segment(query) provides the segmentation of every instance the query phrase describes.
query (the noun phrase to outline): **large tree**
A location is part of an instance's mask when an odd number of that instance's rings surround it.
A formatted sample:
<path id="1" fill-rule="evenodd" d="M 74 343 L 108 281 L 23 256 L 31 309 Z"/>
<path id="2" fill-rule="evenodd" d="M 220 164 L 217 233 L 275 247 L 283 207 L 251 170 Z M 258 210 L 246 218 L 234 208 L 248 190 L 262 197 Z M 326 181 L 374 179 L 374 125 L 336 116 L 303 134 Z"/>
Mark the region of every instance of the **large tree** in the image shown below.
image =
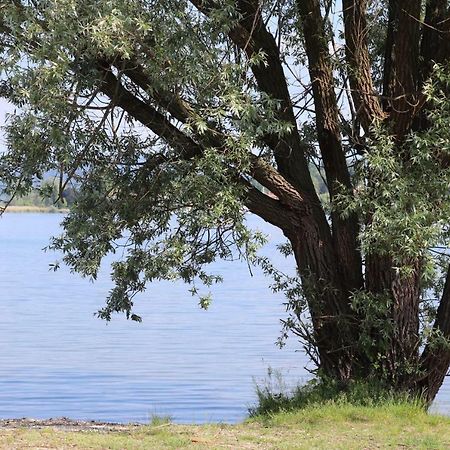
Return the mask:
<path id="1" fill-rule="evenodd" d="M 242 258 L 259 265 L 275 278 L 276 288 L 286 290 L 289 315 L 284 327 L 301 338 L 317 364 L 319 375 L 345 384 L 352 380 L 374 377 L 390 388 L 424 394 L 431 402 L 442 383 L 450 362 L 450 277 L 445 250 L 449 244 L 450 82 L 450 13 L 448 0 L 92 0 L 5 0 L 0 4 L 1 95 L 18 107 L 6 126 L 8 150 L 1 158 L 0 175 L 6 195 L 26 193 L 45 173 L 58 173 L 60 192 L 71 182 L 79 189 L 77 201 L 64 222 L 64 234 L 54 240 L 53 247 L 63 250 L 65 262 L 76 271 L 95 278 L 103 256 L 120 248 L 122 258 L 113 265 L 114 286 L 100 315 L 108 320 L 113 312 L 125 312 L 134 320 L 133 297 L 154 279 L 184 279 L 206 304 L 199 282 L 208 285 L 220 279 L 206 268 L 216 258 Z M 281 229 L 289 243 L 281 249 L 294 255 L 299 279 L 282 276 L 267 260 L 256 255 L 261 236 L 246 227 L 245 216 L 250 212 Z M 319 195 L 316 175 L 323 176 L 327 193 Z"/>

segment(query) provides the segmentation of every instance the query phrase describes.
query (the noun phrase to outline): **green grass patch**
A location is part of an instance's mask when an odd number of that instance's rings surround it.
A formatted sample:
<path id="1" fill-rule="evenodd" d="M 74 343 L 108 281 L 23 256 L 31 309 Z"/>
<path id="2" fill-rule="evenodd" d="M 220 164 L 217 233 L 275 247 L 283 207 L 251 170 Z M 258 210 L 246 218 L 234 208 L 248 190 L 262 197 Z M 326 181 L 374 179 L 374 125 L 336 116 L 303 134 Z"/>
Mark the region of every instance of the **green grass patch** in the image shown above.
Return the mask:
<path id="1" fill-rule="evenodd" d="M 312 404 L 301 409 L 257 416 L 237 425 L 212 424 L 204 425 L 175 425 L 164 419 L 153 420 L 151 425 L 117 431 L 88 430 L 72 432 L 49 428 L 43 429 L 0 429 L 0 449 L 46 448 L 59 449 L 125 449 L 129 450 L 152 449 L 221 449 L 225 448 L 242 449 L 366 449 L 385 448 L 420 449 L 450 449 L 450 418 L 428 414 L 418 404 L 400 403 L 391 403 L 375 406 L 359 406 L 348 403 L 331 401 L 323 405 Z"/>
<path id="2" fill-rule="evenodd" d="M 340 405 L 366 406 L 371 407 L 400 404 L 413 405 L 419 408 L 425 408 L 425 404 L 420 397 L 412 397 L 406 392 L 393 392 L 375 380 L 368 381 L 354 381 L 344 385 L 331 381 L 314 379 L 304 385 L 297 386 L 291 390 L 287 388 L 280 373 L 269 368 L 267 376 L 262 385 L 256 385 L 257 404 L 249 409 L 250 417 L 269 415 L 279 412 L 294 411 L 317 405 L 321 407 L 329 403 Z"/>

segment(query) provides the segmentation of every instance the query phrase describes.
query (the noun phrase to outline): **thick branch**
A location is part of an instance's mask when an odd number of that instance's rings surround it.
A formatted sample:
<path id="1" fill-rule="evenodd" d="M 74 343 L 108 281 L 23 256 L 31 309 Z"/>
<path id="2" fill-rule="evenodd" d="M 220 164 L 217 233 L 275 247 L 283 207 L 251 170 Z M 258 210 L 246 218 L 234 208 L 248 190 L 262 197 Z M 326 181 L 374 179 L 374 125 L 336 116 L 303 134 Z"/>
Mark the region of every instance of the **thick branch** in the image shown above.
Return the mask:
<path id="1" fill-rule="evenodd" d="M 113 103 L 121 108 L 156 134 L 178 151 L 181 157 L 187 159 L 196 156 L 201 155 L 202 151 L 201 147 L 194 141 L 167 120 L 164 116 L 151 106 L 136 97 L 126 89 L 108 68 L 102 68 L 103 80 L 100 87 L 101 91 L 109 97 Z"/>
<path id="2" fill-rule="evenodd" d="M 191 117 L 192 119 L 192 112 L 187 104 L 178 96 L 169 92 L 164 92 L 153 87 L 152 82 L 143 69 L 139 64 L 130 60 L 117 60 L 112 63 L 129 78 L 134 83 L 147 93 L 151 87 L 151 95 L 155 102 L 169 112 L 177 120 L 184 123 L 188 122 Z"/>
<path id="3" fill-rule="evenodd" d="M 392 124 L 392 130 L 397 139 L 401 140 L 408 130 L 417 111 L 421 106 L 418 93 L 419 47 L 421 0 L 410 0 L 406 1 L 396 0 L 389 0 L 389 18 L 386 50 L 384 80 L 384 94 L 389 100 L 386 105 L 386 109 L 390 116 Z"/>
<path id="4" fill-rule="evenodd" d="M 310 77 L 312 85 L 316 117 L 316 122 L 319 144 L 324 163 L 330 195 L 332 199 L 338 182 L 351 189 L 351 182 L 341 142 L 341 137 L 339 123 L 339 111 L 336 96 L 327 38 L 324 29 L 319 0 L 299 0 L 297 3 L 301 16 Z"/>
<path id="5" fill-rule="evenodd" d="M 423 28 L 423 34 L 420 53 L 422 62 L 420 77 L 422 83 L 426 81 L 432 71 L 434 63 L 441 63 L 450 58 L 450 15 L 448 9 L 448 0 L 428 0 L 426 8 L 425 22 Z"/>
<path id="6" fill-rule="evenodd" d="M 114 103 L 166 141 L 170 145 L 177 149 L 177 159 L 190 159 L 203 154 L 203 147 L 186 135 L 173 125 L 160 113 L 151 106 L 140 100 L 123 87 L 121 83 L 109 69 L 103 69 L 104 80 L 100 88 Z M 291 216 L 291 223 L 294 215 L 292 211 L 306 213 L 307 209 L 302 198 L 296 189 L 292 186 L 272 167 L 261 159 L 252 155 L 252 176 L 258 181 L 272 191 L 280 200 L 273 199 L 261 193 L 255 192 L 254 187 L 250 188 L 247 204 L 250 210 L 265 220 L 278 226 L 282 229 L 291 228 L 290 221 L 286 222 L 281 217 Z M 151 158 L 145 168 L 153 170 L 156 166 L 166 161 L 164 157 Z M 141 82 L 145 81 L 143 72 Z M 216 144 L 221 147 L 220 143 L 217 139 Z M 240 181 L 247 184 L 242 177 Z M 257 201 L 262 202 L 258 206 Z"/>
<path id="7" fill-rule="evenodd" d="M 316 123 L 319 145 L 324 165 L 332 204 L 335 197 L 341 190 L 341 185 L 351 191 L 352 186 L 344 151 L 342 146 L 339 122 L 339 113 L 327 38 L 321 13 L 319 0 L 299 0 L 297 3 L 302 21 L 305 46 L 309 64 L 309 72 L 312 83 L 316 117 Z M 340 262 L 343 269 L 342 273 L 346 287 L 350 290 L 359 289 L 362 285 L 361 258 L 357 249 L 358 223 L 355 215 L 347 219 L 342 219 L 338 212 L 332 212 L 333 238 Z"/>
<path id="8" fill-rule="evenodd" d="M 254 187 L 250 185 L 248 187 L 245 203 L 251 212 L 257 215 L 273 225 L 287 232 L 292 232 L 298 221 L 297 215 L 291 210 L 285 207 L 277 200 L 266 195 Z"/>
<path id="9" fill-rule="evenodd" d="M 307 203 L 316 200 L 305 194 L 300 194 L 297 189 L 286 180 L 276 169 L 259 157 L 255 155 L 251 155 L 251 176 L 278 197 L 283 204 L 288 205 L 292 209 L 294 204 L 301 208 L 304 213 Z M 167 110 L 169 113 L 182 123 L 188 122 L 192 117 L 192 113 L 180 97 L 152 89 L 150 95 L 156 103 Z M 124 70 L 124 74 L 145 91 L 149 90 L 151 81 L 139 65 L 127 62 L 121 62 L 120 67 Z M 217 149 L 222 149 L 225 137 L 215 130 L 209 127 L 202 136 L 197 138 L 201 146 L 206 140 L 206 145 L 215 147 Z"/>
<path id="10" fill-rule="evenodd" d="M 383 120 L 385 115 L 378 97 L 376 94 L 371 73 L 371 64 L 369 56 L 367 41 L 367 32 L 368 34 L 366 15 L 368 0 L 343 0 L 343 7 L 346 45 L 346 59 L 352 95 L 357 111 L 357 116 L 360 120 L 362 126 L 367 133 L 373 123 Z"/>

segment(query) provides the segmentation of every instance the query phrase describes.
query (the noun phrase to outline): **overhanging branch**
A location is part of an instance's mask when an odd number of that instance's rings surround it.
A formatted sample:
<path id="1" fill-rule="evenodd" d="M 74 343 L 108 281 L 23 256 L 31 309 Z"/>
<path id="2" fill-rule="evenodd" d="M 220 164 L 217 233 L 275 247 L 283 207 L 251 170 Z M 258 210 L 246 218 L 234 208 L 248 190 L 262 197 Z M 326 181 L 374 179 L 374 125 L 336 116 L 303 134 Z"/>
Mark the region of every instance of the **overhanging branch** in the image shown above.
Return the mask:
<path id="1" fill-rule="evenodd" d="M 121 84 L 119 79 L 112 73 L 109 67 L 101 67 L 103 80 L 100 86 L 101 91 L 110 98 L 114 105 L 118 106 L 124 110 L 132 117 L 140 122 L 178 151 L 180 158 L 187 159 L 203 154 L 200 145 L 176 127 L 163 115 L 150 105 L 139 99 L 131 93 Z"/>
<path id="2" fill-rule="evenodd" d="M 151 106 L 137 98 L 122 86 L 118 78 L 107 68 L 103 68 L 103 82 L 100 88 L 114 103 L 166 141 L 170 145 L 177 149 L 176 159 L 183 159 L 187 160 L 202 155 L 204 151 L 201 145 L 193 140 L 169 122 L 169 120 Z M 302 205 L 303 201 L 299 194 L 276 170 L 252 154 L 252 175 L 258 181 L 273 191 L 281 200 L 272 199 L 248 184 L 244 177 L 238 176 L 239 181 L 247 185 L 249 195 L 246 199 L 246 204 L 252 212 L 258 215 L 267 221 L 283 229 L 289 226 L 289 221 L 286 221 L 286 215 L 290 215 L 293 223 L 292 205 Z M 167 161 L 162 155 L 149 159 L 143 167 L 147 170 L 153 170 L 159 165 Z M 285 206 L 290 204 L 291 208 Z M 144 78 L 139 80 L 143 82 Z"/>

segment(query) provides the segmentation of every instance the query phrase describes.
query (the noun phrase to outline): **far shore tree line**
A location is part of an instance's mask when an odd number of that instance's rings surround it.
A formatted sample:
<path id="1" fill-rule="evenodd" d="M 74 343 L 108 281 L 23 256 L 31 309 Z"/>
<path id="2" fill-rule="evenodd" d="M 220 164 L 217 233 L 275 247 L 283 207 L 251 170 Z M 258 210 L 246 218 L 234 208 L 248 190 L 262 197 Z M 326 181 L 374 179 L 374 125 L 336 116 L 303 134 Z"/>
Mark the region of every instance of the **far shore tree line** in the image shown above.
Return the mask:
<path id="1" fill-rule="evenodd" d="M 67 187 L 61 194 L 59 191 L 58 181 L 54 178 L 46 178 L 35 187 L 31 189 L 26 193 L 20 196 L 14 196 L 8 206 L 31 206 L 43 208 L 50 208 L 63 209 L 70 208 L 73 204 L 76 198 L 76 189 L 72 187 Z"/>
<path id="2" fill-rule="evenodd" d="M 298 337 L 316 366 L 316 377 L 344 390 L 355 381 L 377 382 L 389 391 L 421 396 L 428 404 L 435 398 L 450 365 L 450 276 L 448 256 L 450 241 L 450 6 L 448 0 L 132 0 L 13 0 L 0 3 L 0 95 L 16 106 L 18 113 L 6 123 L 8 151 L 0 156 L 0 177 L 6 197 L 29 195 L 44 172 L 60 173 L 59 193 L 76 180 L 77 198 L 63 223 L 64 235 L 54 238 L 52 246 L 64 253 L 64 262 L 75 271 L 95 279 L 102 259 L 117 248 L 124 233 L 128 237 L 122 260 L 114 262 L 111 273 L 115 284 L 98 315 L 109 321 L 116 312 L 138 321 L 134 306 L 153 280 L 183 280 L 203 307 L 209 304 L 209 287 L 222 279 L 208 267 L 216 258 L 244 260 L 265 270 L 274 289 L 286 293 L 287 317 L 282 318 L 284 337 Z M 294 257 L 298 277 L 287 277 L 257 252 L 265 237 L 245 224 L 248 211 L 282 230 L 287 242 L 279 250 Z M 313 181 L 316 173 L 323 174 L 325 189 Z"/>

